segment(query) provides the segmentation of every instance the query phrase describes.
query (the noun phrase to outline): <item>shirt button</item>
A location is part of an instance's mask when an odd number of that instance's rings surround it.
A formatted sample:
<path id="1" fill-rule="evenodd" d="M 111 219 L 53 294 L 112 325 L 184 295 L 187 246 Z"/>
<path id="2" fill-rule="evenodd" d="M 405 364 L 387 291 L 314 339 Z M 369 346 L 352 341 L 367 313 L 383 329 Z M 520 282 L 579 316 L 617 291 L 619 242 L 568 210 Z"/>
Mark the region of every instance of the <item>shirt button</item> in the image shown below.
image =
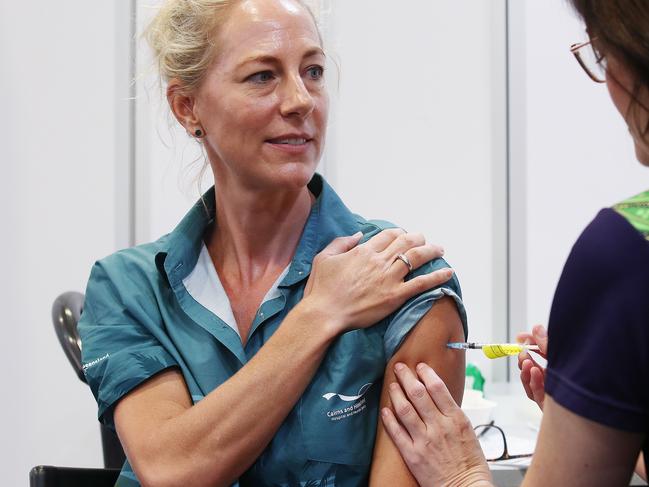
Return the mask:
<path id="1" fill-rule="evenodd" d="M 299 271 L 298 274 L 301 275 L 304 273 L 301 271 Z"/>

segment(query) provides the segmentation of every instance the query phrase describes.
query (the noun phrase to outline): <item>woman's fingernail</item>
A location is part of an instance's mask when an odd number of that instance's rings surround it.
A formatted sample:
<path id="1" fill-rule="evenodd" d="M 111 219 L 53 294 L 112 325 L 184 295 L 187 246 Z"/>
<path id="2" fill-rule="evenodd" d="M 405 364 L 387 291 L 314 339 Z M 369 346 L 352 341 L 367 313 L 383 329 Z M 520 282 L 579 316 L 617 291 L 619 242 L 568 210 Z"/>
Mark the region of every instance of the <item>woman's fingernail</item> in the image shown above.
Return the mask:
<path id="1" fill-rule="evenodd" d="M 400 372 L 401 371 L 405 369 L 405 365 L 402 363 L 396 363 L 394 367 L 396 371 Z"/>
<path id="2" fill-rule="evenodd" d="M 389 414 L 388 409 L 389 408 L 383 408 L 382 407 L 381 412 L 382 417 L 387 418 Z"/>
<path id="3" fill-rule="evenodd" d="M 547 336 L 547 331 L 544 327 L 539 325 L 540 326 L 535 327 L 535 331 L 538 336 L 544 338 Z"/>
<path id="4" fill-rule="evenodd" d="M 426 364 L 424 363 L 419 363 L 417 366 L 417 371 L 423 371 L 425 368 Z"/>
<path id="5" fill-rule="evenodd" d="M 453 273 L 454 273 L 452 269 L 451 268 L 447 268 L 445 269 L 444 270 L 444 276 L 448 278 L 452 277 Z"/>

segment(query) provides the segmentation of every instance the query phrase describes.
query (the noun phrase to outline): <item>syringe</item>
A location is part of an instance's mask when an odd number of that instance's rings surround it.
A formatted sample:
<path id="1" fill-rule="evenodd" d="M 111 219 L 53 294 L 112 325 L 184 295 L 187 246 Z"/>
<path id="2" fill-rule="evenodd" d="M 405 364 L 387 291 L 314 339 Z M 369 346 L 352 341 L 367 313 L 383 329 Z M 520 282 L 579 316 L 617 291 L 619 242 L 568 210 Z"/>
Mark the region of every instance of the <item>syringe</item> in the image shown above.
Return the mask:
<path id="1" fill-rule="evenodd" d="M 516 355 L 525 350 L 539 352 L 539 345 L 509 343 L 493 344 L 485 344 L 470 342 L 453 342 L 447 343 L 447 347 L 453 349 L 459 349 L 463 350 L 470 349 L 481 349 L 486 357 L 493 359 L 507 356 Z"/>

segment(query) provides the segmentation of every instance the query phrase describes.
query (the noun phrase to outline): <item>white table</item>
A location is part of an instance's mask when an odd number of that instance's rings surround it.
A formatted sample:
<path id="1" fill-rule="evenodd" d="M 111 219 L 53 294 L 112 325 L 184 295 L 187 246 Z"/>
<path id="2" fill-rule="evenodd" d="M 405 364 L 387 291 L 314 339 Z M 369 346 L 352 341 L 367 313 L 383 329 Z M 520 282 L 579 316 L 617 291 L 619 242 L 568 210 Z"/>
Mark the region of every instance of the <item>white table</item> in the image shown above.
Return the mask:
<path id="1" fill-rule="evenodd" d="M 509 453 L 513 454 L 532 453 L 534 449 L 542 415 L 538 406 L 527 398 L 521 384 L 516 382 L 498 383 L 487 384 L 485 388 L 485 398 L 497 403 L 493 416 L 494 423 L 502 428 L 507 438 Z M 531 459 L 526 458 L 489 464 L 495 483 L 500 487 L 512 487 L 519 486 L 522 481 Z"/>

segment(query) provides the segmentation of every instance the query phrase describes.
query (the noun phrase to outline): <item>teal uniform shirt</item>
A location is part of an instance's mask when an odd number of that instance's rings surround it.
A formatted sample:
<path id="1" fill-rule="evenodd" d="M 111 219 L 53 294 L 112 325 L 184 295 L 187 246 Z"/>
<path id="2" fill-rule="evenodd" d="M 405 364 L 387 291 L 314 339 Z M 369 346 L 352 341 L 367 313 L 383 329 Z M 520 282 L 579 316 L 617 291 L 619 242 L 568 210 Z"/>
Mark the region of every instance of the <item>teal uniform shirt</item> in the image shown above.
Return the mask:
<path id="1" fill-rule="evenodd" d="M 214 188 L 195 204 L 174 231 L 155 242 L 120 251 L 96 263 L 92 269 L 79 329 L 83 345 L 83 365 L 87 380 L 98 403 L 98 419 L 114 429 L 113 410 L 116 403 L 131 390 L 164 369 L 177 368 L 182 373 L 194 404 L 231 377 L 253 357 L 279 327 L 287 313 L 301 300 L 315 255 L 335 238 L 363 231 L 365 240 L 393 224 L 367 220 L 350 212 L 328 184 L 317 173 L 308 186 L 316 198 L 292 261 L 273 298 L 262 304 L 255 317 L 245 347 L 236 332 L 219 317 L 194 300 L 182 282 L 195 267 L 208 226 L 214 221 Z M 345 332 L 333 342 L 315 375 L 263 453 L 233 486 L 361 486 L 367 483 L 376 430 L 381 387 L 385 367 L 408 333 L 436 300 L 446 295 L 454 298 L 466 333 L 466 319 L 458 281 L 454 277 L 444 285 L 412 298 L 396 312 L 369 328 Z M 140 486 L 127 460 L 116 485 Z M 409 277 L 448 266 L 442 259 L 436 259 L 415 270 Z M 261 403 L 259 414 L 272 407 L 274 397 L 268 397 Z M 264 396 L 261 383 L 253 395 Z"/>

